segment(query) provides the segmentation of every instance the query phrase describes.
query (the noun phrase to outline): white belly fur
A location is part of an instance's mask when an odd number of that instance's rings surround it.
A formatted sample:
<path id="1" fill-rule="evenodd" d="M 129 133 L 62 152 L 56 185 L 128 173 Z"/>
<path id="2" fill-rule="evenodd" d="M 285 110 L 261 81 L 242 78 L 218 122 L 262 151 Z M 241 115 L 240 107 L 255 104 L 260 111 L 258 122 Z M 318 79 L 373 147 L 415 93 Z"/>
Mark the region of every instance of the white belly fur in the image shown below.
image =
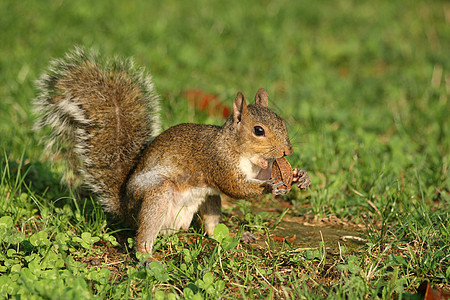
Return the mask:
<path id="1" fill-rule="evenodd" d="M 194 213 L 198 211 L 199 206 L 204 202 L 207 196 L 214 195 L 218 195 L 219 193 L 216 189 L 207 187 L 195 187 L 176 194 L 170 202 L 164 224 L 160 232 L 163 234 L 172 234 L 176 230 L 182 229 L 184 230 L 188 229 L 193 217 Z"/>

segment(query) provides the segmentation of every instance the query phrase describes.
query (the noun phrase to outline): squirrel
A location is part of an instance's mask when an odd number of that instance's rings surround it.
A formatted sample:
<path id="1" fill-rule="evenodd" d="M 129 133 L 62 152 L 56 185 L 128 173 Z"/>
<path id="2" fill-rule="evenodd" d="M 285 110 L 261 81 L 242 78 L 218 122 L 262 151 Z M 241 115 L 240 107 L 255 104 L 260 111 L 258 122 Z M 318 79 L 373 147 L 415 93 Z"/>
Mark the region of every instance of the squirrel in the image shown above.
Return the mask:
<path id="1" fill-rule="evenodd" d="M 248 105 L 242 93 L 238 92 L 233 104 L 232 113 L 223 126 L 204 125 L 187 123 L 174 126 L 162 132 L 160 118 L 160 98 L 155 91 L 151 77 L 144 69 L 135 67 L 132 59 L 125 60 L 117 58 L 107 61 L 100 61 L 97 52 L 77 47 L 63 58 L 52 61 L 48 70 L 37 82 L 38 95 L 33 102 L 38 118 L 34 128 L 51 127 L 51 133 L 46 149 L 54 154 L 62 153 L 68 165 L 68 169 L 81 176 L 85 185 L 98 196 L 105 211 L 112 213 L 137 229 L 136 251 L 152 254 L 152 246 L 159 233 L 170 234 L 179 229 L 188 229 L 196 211 L 202 219 L 206 233 L 212 237 L 215 226 L 219 223 L 221 215 L 221 193 L 238 200 L 270 193 L 281 196 L 287 192 L 270 177 L 273 160 L 294 153 L 284 120 L 268 109 L 268 93 L 263 89 L 259 89 L 255 97 L 255 104 Z M 307 173 L 299 169 L 293 169 L 294 179 L 300 188 L 307 189 L 310 181 Z"/>

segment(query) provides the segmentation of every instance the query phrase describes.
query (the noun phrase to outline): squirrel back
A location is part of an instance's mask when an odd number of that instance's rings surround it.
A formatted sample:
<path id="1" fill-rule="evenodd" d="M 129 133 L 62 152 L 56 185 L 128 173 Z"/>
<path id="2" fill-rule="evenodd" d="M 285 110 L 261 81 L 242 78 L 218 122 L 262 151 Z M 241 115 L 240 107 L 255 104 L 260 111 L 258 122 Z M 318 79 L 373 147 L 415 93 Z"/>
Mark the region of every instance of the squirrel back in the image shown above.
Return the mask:
<path id="1" fill-rule="evenodd" d="M 159 98 L 154 90 L 150 75 L 146 74 L 143 69 L 135 68 L 132 60 L 121 60 L 117 58 L 103 63 L 99 62 L 96 53 L 77 47 L 62 59 L 54 60 L 51 64 L 48 73 L 44 74 L 37 83 L 39 92 L 38 97 L 34 100 L 35 110 L 40 116 L 36 124 L 36 129 L 48 126 L 53 130 L 49 141 L 45 141 L 52 155 L 62 154 L 63 161 L 67 162 L 70 171 L 83 177 L 83 182 L 94 192 L 98 194 L 105 209 L 121 216 L 119 196 L 121 188 L 137 162 L 142 151 L 161 131 L 159 115 Z"/>

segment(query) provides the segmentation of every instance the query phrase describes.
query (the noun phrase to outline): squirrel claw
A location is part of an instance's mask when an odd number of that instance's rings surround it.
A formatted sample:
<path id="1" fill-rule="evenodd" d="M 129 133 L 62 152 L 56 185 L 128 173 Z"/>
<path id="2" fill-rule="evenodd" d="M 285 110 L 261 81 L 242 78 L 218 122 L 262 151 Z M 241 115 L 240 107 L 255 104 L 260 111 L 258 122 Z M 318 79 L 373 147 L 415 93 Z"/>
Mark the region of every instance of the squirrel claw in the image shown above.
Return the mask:
<path id="1" fill-rule="evenodd" d="M 151 265 L 152 262 L 156 262 L 160 264 L 160 265 L 164 265 L 164 261 L 163 263 L 160 258 L 153 256 L 148 256 L 150 257 L 140 259 L 137 265 L 138 268 L 140 268 L 143 266 L 144 266 L 148 269 L 150 269 L 152 268 Z"/>
<path id="2" fill-rule="evenodd" d="M 311 181 L 307 172 L 302 169 L 298 169 L 296 168 L 294 169 L 293 170 L 293 182 L 298 182 L 298 188 L 299 188 L 303 190 L 307 190 L 311 183 Z"/>
<path id="3" fill-rule="evenodd" d="M 279 188 L 285 184 L 285 182 L 279 181 L 281 182 L 276 182 L 277 178 L 271 178 L 273 179 L 266 180 L 264 184 L 265 184 L 266 190 L 267 193 L 271 193 L 275 195 L 283 195 L 287 193 L 287 191 L 288 190 L 284 189 Z"/>
<path id="4" fill-rule="evenodd" d="M 275 196 L 282 195 L 283 195 L 287 193 L 288 191 L 287 189 L 279 188 L 282 186 L 286 184 L 286 182 L 285 181 L 281 181 L 276 183 L 274 182 L 278 179 L 276 178 L 275 178 L 268 181 L 270 185 L 272 190 L 272 194 L 277 195 Z"/>
<path id="5" fill-rule="evenodd" d="M 275 183 L 273 181 L 272 185 L 272 188 L 277 189 L 281 186 L 282 186 L 286 183 L 283 181 L 282 181 Z M 276 180 L 276 179 L 277 178 L 273 179 Z"/>
<path id="6" fill-rule="evenodd" d="M 277 189 L 273 191 L 273 195 L 278 196 L 285 195 L 288 191 L 285 189 Z"/>

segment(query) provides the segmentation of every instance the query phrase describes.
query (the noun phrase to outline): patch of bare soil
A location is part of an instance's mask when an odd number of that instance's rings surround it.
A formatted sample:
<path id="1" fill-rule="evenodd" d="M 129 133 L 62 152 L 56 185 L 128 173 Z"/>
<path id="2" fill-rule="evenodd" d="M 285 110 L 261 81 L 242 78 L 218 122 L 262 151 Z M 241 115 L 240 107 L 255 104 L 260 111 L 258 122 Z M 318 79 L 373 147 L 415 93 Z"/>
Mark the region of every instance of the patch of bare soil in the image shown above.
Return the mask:
<path id="1" fill-rule="evenodd" d="M 117 232 L 115 236 L 120 246 L 115 247 L 111 246 L 109 242 L 105 242 L 99 245 L 94 245 L 92 252 L 94 254 L 89 254 L 83 257 L 76 257 L 75 260 L 86 264 L 86 269 L 95 268 L 106 268 L 111 271 L 110 280 L 111 280 L 116 282 L 122 280 L 123 276 L 126 276 L 126 266 L 131 265 L 136 265 L 137 263 L 133 252 L 130 252 L 127 246 L 127 238 L 134 236 L 128 232 Z"/>

